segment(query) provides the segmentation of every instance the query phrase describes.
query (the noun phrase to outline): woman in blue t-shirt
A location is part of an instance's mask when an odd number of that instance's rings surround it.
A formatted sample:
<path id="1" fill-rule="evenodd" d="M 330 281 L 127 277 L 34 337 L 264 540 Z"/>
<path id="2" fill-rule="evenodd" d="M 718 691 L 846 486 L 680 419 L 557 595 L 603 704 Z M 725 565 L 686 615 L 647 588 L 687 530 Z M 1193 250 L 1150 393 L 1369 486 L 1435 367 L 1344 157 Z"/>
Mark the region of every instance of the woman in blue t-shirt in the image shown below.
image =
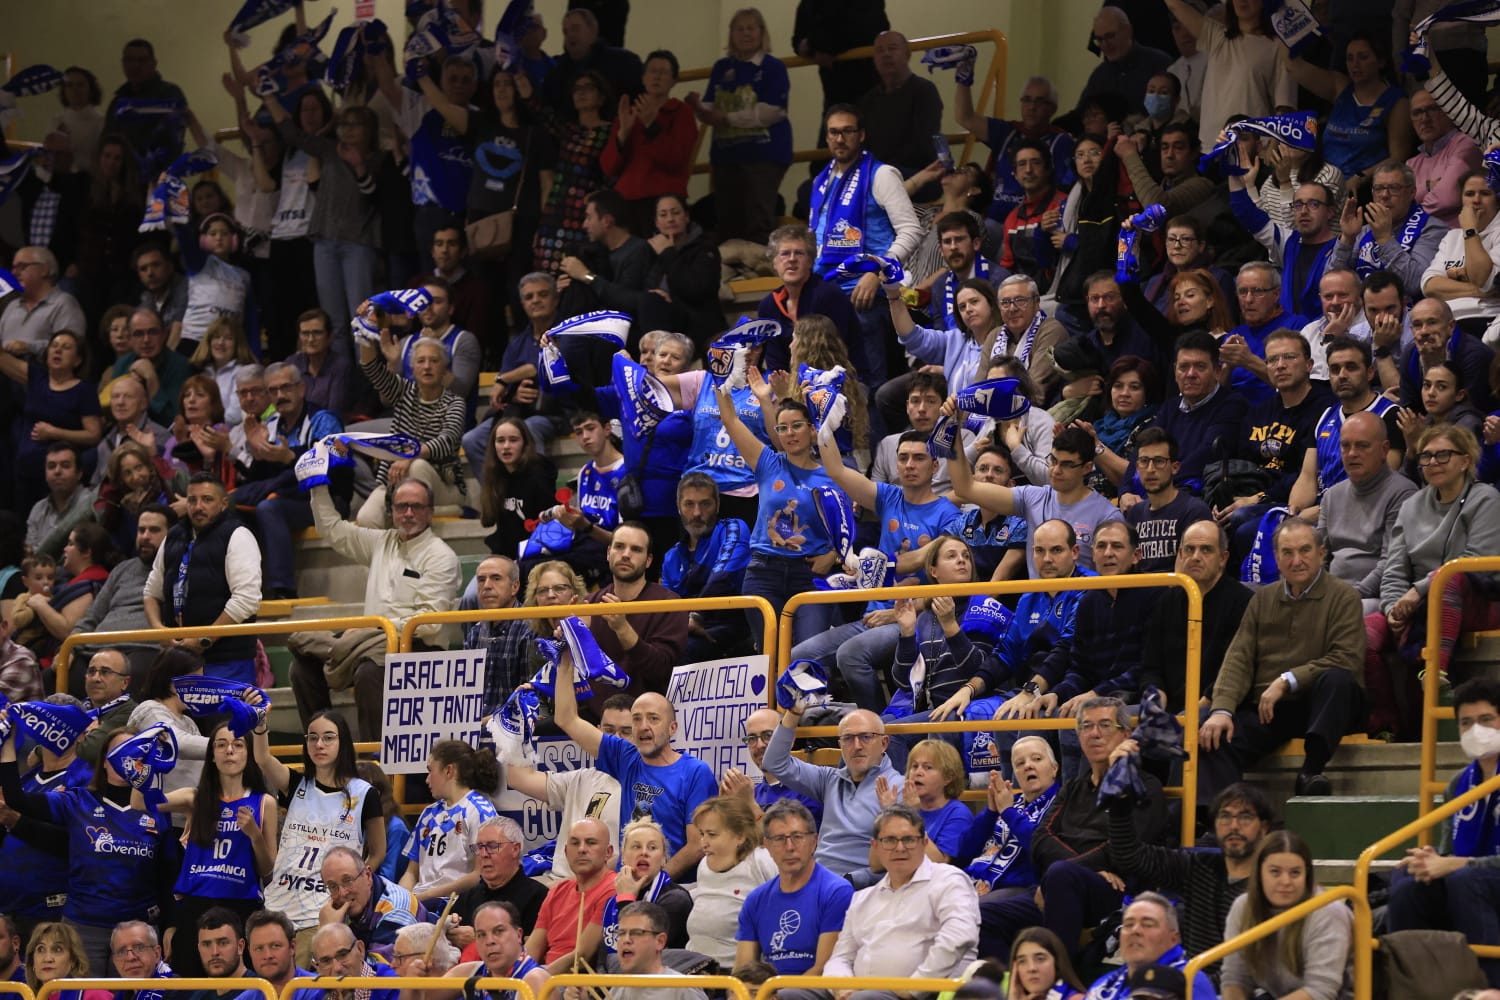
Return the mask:
<path id="1" fill-rule="evenodd" d="M 1288 59 L 1289 69 L 1299 85 L 1332 105 L 1323 137 L 1324 158 L 1352 180 L 1358 176 L 1367 182 L 1375 167 L 1390 159 L 1402 164 L 1413 152 L 1415 146 L 1406 92 L 1387 78 L 1389 62 L 1383 47 L 1370 33 L 1356 32 L 1349 37 L 1345 50 L 1345 73 L 1313 65 L 1304 58 Z"/>
<path id="2" fill-rule="evenodd" d="M 793 398 L 783 398 L 777 406 L 774 428 L 781 452 L 767 446 L 742 422 L 727 382 L 716 387 L 725 430 L 747 465 L 753 470 L 758 489 L 758 507 L 744 582 L 745 595 L 764 597 L 778 614 L 791 595 L 813 589 L 814 579 L 831 571 L 838 559 L 816 507 L 814 487 L 835 488 L 814 451 L 816 431 L 809 409 Z M 794 644 L 821 632 L 827 617 L 822 607 L 808 607 L 793 620 Z M 759 612 L 747 611 L 753 639 L 759 647 L 762 628 Z"/>
<path id="3" fill-rule="evenodd" d="M 73 445 L 79 457 L 89 456 L 89 467 L 84 469 L 85 479 L 92 470 L 94 448 L 102 434 L 102 414 L 96 385 L 82 379 L 89 366 L 82 331 L 59 330 L 51 335 L 41 361 L 29 361 L 0 350 L 0 374 L 25 387 L 24 403 L 11 467 L 16 510 L 24 513 L 48 492 L 45 476 L 45 461 L 48 448 L 54 441 Z"/>

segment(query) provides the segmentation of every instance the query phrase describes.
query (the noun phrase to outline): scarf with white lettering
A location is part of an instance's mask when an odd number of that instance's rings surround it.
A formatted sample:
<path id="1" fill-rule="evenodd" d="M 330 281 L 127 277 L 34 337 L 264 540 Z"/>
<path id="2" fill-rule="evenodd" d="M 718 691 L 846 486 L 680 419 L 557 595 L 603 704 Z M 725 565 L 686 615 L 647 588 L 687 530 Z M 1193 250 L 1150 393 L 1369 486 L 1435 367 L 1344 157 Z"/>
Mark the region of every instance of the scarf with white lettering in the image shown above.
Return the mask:
<path id="1" fill-rule="evenodd" d="M 1365 227 L 1357 242 L 1357 253 L 1354 265 L 1356 271 L 1361 279 L 1367 278 L 1376 270 L 1382 269 L 1385 265 L 1381 264 L 1376 257 L 1376 242 L 1370 227 Z M 1404 222 L 1393 234 L 1397 242 L 1403 249 L 1410 251 L 1425 227 L 1429 218 L 1428 213 L 1418 205 L 1414 203 L 1411 211 Z"/>
<path id="2" fill-rule="evenodd" d="M 839 175 L 834 172 L 835 164 L 831 162 L 814 182 L 809 214 L 815 226 L 821 221 L 821 244 L 815 266 L 820 273 L 836 267 L 848 258 L 866 251 L 864 240 L 867 202 L 877 165 L 870 151 L 865 151 L 851 167 Z"/>
<path id="3" fill-rule="evenodd" d="M 1400 72 L 1421 75 L 1430 71 L 1428 33 L 1434 24 L 1445 22 L 1463 22 L 1488 26 L 1500 24 L 1500 0 L 1459 0 L 1459 2 L 1448 4 L 1412 26 L 1412 34 L 1417 37 L 1416 45 L 1403 51 L 1400 64 Z"/>
<path id="4" fill-rule="evenodd" d="M 1256 133 L 1268 136 L 1294 148 L 1312 153 L 1317 147 L 1317 116 L 1309 112 L 1293 112 L 1293 113 L 1248 119 L 1226 126 L 1224 139 L 1199 158 L 1200 171 L 1207 172 L 1216 161 L 1223 161 L 1221 167 L 1226 173 L 1242 175 L 1247 171 L 1246 165 L 1238 164 L 1237 140 L 1243 133 Z"/>
<path id="5" fill-rule="evenodd" d="M 992 348 L 989 361 L 992 362 L 995 357 L 1007 354 L 1013 354 L 1023 366 L 1028 366 L 1031 353 L 1038 329 L 1047 318 L 1046 311 L 1038 308 L 1037 312 L 1027 329 L 1012 345 L 1011 334 L 1008 328 L 1002 324 L 997 333 L 997 338 Z"/>
<path id="6" fill-rule="evenodd" d="M 1266 14 L 1270 17 L 1272 28 L 1293 58 L 1298 57 L 1309 44 L 1324 34 L 1304 0 L 1266 0 L 1264 6 Z"/>

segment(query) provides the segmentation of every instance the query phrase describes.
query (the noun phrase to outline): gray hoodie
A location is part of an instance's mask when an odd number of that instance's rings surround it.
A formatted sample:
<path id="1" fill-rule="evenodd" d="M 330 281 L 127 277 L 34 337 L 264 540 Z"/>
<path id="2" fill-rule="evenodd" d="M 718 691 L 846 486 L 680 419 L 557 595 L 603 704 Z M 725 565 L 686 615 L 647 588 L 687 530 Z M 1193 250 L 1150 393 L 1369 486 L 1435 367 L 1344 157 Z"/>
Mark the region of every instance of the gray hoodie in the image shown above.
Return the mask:
<path id="1" fill-rule="evenodd" d="M 1446 561 L 1465 556 L 1493 555 L 1500 551 L 1500 493 L 1486 483 L 1473 482 L 1459 498 L 1447 504 L 1439 504 L 1435 491 L 1429 486 L 1418 491 L 1404 502 L 1389 536 L 1380 592 L 1382 610 L 1387 611 L 1413 586 L 1426 599 L 1431 574 Z"/>

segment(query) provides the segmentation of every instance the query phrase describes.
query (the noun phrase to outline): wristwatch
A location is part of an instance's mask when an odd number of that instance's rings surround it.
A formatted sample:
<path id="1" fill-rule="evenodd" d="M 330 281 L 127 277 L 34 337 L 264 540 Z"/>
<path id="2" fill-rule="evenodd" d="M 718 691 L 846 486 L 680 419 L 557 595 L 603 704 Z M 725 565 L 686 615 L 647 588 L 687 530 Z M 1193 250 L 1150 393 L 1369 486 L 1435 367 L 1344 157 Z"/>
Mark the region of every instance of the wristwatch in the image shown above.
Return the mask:
<path id="1" fill-rule="evenodd" d="M 1478 235 L 1478 231 L 1472 228 L 1463 229 L 1463 239 L 1467 240 Z"/>
<path id="2" fill-rule="evenodd" d="M 1021 687 L 1022 691 L 1031 695 L 1035 698 L 1041 697 L 1041 691 L 1039 686 L 1034 680 L 1025 682 Z"/>

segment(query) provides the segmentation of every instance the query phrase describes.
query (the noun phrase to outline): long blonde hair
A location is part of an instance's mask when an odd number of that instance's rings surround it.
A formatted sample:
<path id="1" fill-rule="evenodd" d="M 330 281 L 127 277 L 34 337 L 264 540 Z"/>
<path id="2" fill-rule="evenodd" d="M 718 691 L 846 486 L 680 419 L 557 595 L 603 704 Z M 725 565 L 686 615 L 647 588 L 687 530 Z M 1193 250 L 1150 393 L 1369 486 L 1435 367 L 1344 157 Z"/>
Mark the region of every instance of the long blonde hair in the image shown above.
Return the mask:
<path id="1" fill-rule="evenodd" d="M 796 320 L 793 335 L 795 343 L 790 360 L 795 388 L 790 398 L 805 405 L 803 389 L 796 382 L 796 375 L 799 364 L 826 371 L 841 365 L 846 372 L 842 392 L 848 402 L 848 414 L 844 425 L 851 429 L 855 448 L 862 449 L 868 444 L 868 423 L 864 388 L 850 359 L 844 342 L 832 320 L 824 316 L 815 314 Z"/>
<path id="2" fill-rule="evenodd" d="M 26 982 L 33 992 L 39 991 L 41 984 L 35 974 L 34 952 L 49 939 L 57 939 L 69 954 L 70 970 L 63 978 L 88 978 L 91 974 L 90 963 L 79 934 L 73 927 L 61 922 L 45 922 L 37 925 L 32 932 L 25 949 Z"/>

